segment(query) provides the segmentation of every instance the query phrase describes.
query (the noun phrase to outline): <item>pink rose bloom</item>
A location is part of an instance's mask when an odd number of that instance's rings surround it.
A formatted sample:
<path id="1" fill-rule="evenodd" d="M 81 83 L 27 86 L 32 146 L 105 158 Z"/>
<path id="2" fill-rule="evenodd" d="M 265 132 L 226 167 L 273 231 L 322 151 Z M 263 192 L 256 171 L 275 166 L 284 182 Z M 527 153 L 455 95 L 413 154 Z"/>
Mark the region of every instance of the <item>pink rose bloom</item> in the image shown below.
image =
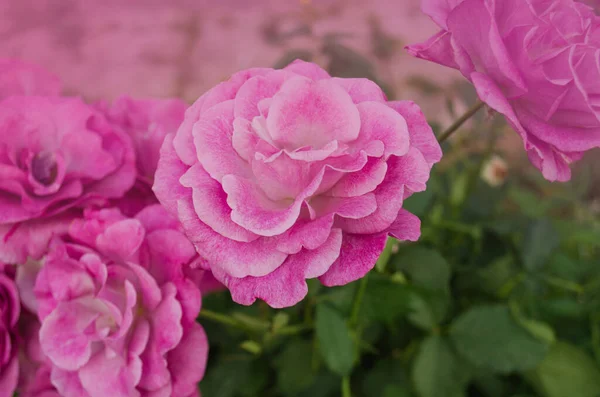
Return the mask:
<path id="1" fill-rule="evenodd" d="M 0 100 L 9 96 L 22 95 L 33 95 L 52 96 L 59 95 L 61 88 L 60 80 L 54 75 L 40 67 L 33 65 L 14 59 L 0 59 Z"/>
<path id="2" fill-rule="evenodd" d="M 20 313 L 20 304 L 18 291 L 8 266 L 0 262 L 0 397 L 12 397 L 17 385 L 19 375 L 17 325 Z"/>
<path id="3" fill-rule="evenodd" d="M 199 290 L 183 273 L 183 267 L 196 257 L 195 249 L 178 228 L 178 223 L 159 204 L 145 209 L 134 218 L 125 218 L 116 208 L 85 212 L 85 218 L 73 222 L 67 239 L 54 241 L 37 278 L 35 290 L 41 327 L 39 334 L 41 348 L 51 364 L 50 379 L 62 397 L 190 396 L 197 395 L 197 384 L 203 376 L 207 357 L 208 346 L 203 329 L 195 320 L 200 310 L 201 298 Z"/>
<path id="4" fill-rule="evenodd" d="M 585 151 L 600 146 L 600 65 L 597 60 L 600 47 L 600 20 L 589 7 L 571 0 L 423 0 L 423 9 L 443 30 L 426 42 L 408 47 L 409 52 L 418 57 L 460 70 L 474 85 L 480 98 L 493 109 L 504 115 L 513 128 L 520 134 L 532 163 L 541 170 L 545 178 L 551 181 L 568 181 L 571 175 L 569 164 L 581 158 Z"/>
<path id="5" fill-rule="evenodd" d="M 177 99 L 134 99 L 127 96 L 122 96 L 116 100 L 109 106 L 105 104 L 99 105 L 104 109 L 104 113 L 110 122 L 122 128 L 132 139 L 137 155 L 138 178 L 145 181 L 151 186 L 159 159 L 159 153 L 165 137 L 168 133 L 175 133 L 183 120 L 185 111 L 188 106 L 184 101 Z"/>
<path id="6" fill-rule="evenodd" d="M 252 69 L 238 73 L 206 93 L 187 111 L 185 119 L 175 136 L 168 136 L 162 148 L 154 188 L 160 202 L 180 219 L 188 236 L 216 278 L 227 286 L 236 302 L 249 305 L 258 297 L 274 307 L 290 306 L 300 301 L 307 293 L 306 279 L 318 277 L 327 286 L 342 285 L 362 277 L 373 267 L 389 235 L 405 240 L 416 240 L 421 232 L 419 219 L 402 209 L 402 200 L 413 192 L 424 190 L 433 164 L 441 159 L 441 150 L 418 107 L 413 102 L 388 102 L 380 88 L 366 79 L 334 79 L 316 65 L 297 61 L 282 70 Z"/>
<path id="7" fill-rule="evenodd" d="M 67 211 L 93 203 L 102 203 L 109 199 L 120 197 L 132 186 L 136 175 L 134 154 L 130 139 L 126 134 L 110 126 L 101 114 L 77 99 L 52 97 L 36 97 L 14 96 L 0 102 L 0 242 L 0 260 L 10 263 L 24 262 L 28 256 L 39 257 L 43 254 L 52 235 L 64 233 Z"/>
<path id="8" fill-rule="evenodd" d="M 135 149 L 138 174 L 134 187 L 128 191 L 124 197 L 113 201 L 114 205 L 118 206 L 125 215 L 132 216 L 148 205 L 158 203 L 151 189 L 159 158 L 160 148 L 167 134 L 176 132 L 184 117 L 185 111 L 188 105 L 184 101 L 177 99 L 134 99 L 124 95 L 110 104 L 102 102 L 97 105 L 111 123 L 126 132 L 131 138 Z"/>

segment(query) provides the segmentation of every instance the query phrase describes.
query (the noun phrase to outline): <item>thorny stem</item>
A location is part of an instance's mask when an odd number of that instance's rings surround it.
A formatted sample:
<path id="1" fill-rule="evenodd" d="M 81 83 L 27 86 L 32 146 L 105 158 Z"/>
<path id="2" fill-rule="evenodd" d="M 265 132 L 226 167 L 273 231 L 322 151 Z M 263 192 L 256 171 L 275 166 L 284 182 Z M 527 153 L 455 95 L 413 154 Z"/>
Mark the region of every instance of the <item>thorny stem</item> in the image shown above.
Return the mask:
<path id="1" fill-rule="evenodd" d="M 485 104 L 484 102 L 478 100 L 474 105 L 470 108 L 458 119 L 449 127 L 445 131 L 441 133 L 438 139 L 439 144 L 445 141 L 465 123 L 469 119 L 479 111 Z"/>

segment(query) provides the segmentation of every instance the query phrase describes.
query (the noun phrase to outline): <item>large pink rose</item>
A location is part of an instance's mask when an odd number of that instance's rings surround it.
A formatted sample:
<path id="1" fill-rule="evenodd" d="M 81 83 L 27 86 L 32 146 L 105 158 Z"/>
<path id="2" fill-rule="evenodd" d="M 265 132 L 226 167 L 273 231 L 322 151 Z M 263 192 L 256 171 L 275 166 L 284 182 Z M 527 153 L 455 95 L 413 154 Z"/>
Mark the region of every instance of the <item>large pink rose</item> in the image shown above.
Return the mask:
<path id="1" fill-rule="evenodd" d="M 134 153 L 130 139 L 126 134 L 112 127 L 101 114 L 77 99 L 53 97 L 17 96 L 0 101 L 0 242 L 0 259 L 10 263 L 24 262 L 28 256 L 38 257 L 42 255 L 52 235 L 64 232 L 67 212 L 91 203 L 101 203 L 109 199 L 120 197 L 132 186 L 136 175 Z"/>
<path id="2" fill-rule="evenodd" d="M 9 96 L 22 95 L 35 95 L 54 96 L 59 94 L 61 89 L 60 80 L 54 75 L 40 67 L 14 59 L 0 59 L 0 100 Z"/>
<path id="3" fill-rule="evenodd" d="M 167 134 L 176 132 L 183 119 L 187 105 L 184 101 L 177 99 L 136 99 L 126 96 L 122 96 L 110 104 L 103 102 L 98 103 L 97 107 L 115 127 L 123 130 L 131 137 L 136 154 L 137 176 L 136 183 L 123 197 L 113 201 L 114 205 L 119 207 L 125 215 L 132 216 L 148 205 L 158 203 L 151 189 L 159 158 L 160 148 Z"/>
<path id="4" fill-rule="evenodd" d="M 573 0 L 423 0 L 423 9 L 443 30 L 426 42 L 408 47 L 409 52 L 418 57 L 460 70 L 474 85 L 480 98 L 492 108 L 502 114 L 521 136 L 532 163 L 541 170 L 545 178 L 552 181 L 567 181 L 571 175 L 569 164 L 581 158 L 584 151 L 600 146 L 600 65 L 598 58 L 600 47 L 600 20 L 590 8 Z"/>
<path id="5" fill-rule="evenodd" d="M 380 88 L 369 80 L 333 78 L 316 65 L 297 61 L 282 70 L 252 69 L 238 73 L 205 94 L 186 112 L 185 120 L 176 135 L 165 138 L 153 189 L 162 204 L 179 218 L 187 234 L 216 277 L 227 286 L 236 302 L 249 305 L 258 297 L 274 307 L 290 306 L 301 300 L 307 293 L 306 279 L 318 277 L 327 286 L 346 284 L 363 276 L 373 267 L 389 235 L 406 240 L 416 240 L 421 232 L 419 219 L 402 209 L 403 199 L 413 192 L 424 190 L 432 165 L 441 158 L 441 150 L 418 107 L 410 102 L 388 102 Z"/>
<path id="6" fill-rule="evenodd" d="M 17 324 L 20 313 L 20 304 L 18 291 L 12 275 L 8 266 L 0 262 L 0 397 L 12 397 L 17 385 L 19 374 L 18 351 L 18 333 Z"/>
<path id="7" fill-rule="evenodd" d="M 195 320 L 200 310 L 201 297 L 198 288 L 184 274 L 184 267 L 197 256 L 193 246 L 179 229 L 178 222 L 158 204 L 145 209 L 134 218 L 126 218 L 116 209 L 86 211 L 85 219 L 74 221 L 66 239 L 54 241 L 37 278 L 35 290 L 41 327 L 39 334 L 41 348 L 51 365 L 50 376 L 51 382 L 63 397 L 197 396 L 197 384 L 203 376 L 209 347 L 203 329 Z"/>

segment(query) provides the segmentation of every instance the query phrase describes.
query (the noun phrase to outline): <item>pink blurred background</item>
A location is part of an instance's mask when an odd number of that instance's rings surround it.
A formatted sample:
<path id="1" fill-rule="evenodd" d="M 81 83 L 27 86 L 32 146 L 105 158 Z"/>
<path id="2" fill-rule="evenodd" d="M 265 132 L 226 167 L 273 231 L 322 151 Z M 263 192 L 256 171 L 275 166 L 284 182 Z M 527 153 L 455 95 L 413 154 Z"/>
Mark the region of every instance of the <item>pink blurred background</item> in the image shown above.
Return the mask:
<path id="1" fill-rule="evenodd" d="M 334 63 L 333 68 L 343 74 L 370 74 L 386 85 L 396 98 L 414 98 L 445 88 L 458 76 L 454 72 L 410 57 L 402 48 L 405 44 L 425 39 L 436 30 L 435 25 L 419 11 L 419 0 L 174 0 L 155 1 L 32 0 L 0 0 L 0 47 L 2 56 L 15 57 L 42 65 L 61 77 L 66 93 L 82 95 L 89 100 L 112 99 L 124 93 L 137 96 L 181 97 L 191 102 L 208 89 L 238 70 L 256 66 L 271 67 L 297 54 L 306 56 L 325 67 Z M 433 110 L 444 102 L 439 96 L 429 107 Z"/>

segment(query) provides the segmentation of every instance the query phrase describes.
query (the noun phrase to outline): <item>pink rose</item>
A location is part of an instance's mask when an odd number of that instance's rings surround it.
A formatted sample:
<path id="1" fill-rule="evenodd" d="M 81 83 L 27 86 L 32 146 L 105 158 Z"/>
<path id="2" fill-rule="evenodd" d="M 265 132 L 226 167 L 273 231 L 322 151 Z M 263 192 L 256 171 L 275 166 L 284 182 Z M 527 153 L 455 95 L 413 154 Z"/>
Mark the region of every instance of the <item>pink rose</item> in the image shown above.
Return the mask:
<path id="1" fill-rule="evenodd" d="M 167 134 L 176 132 L 183 120 L 185 111 L 188 106 L 184 101 L 177 99 L 136 99 L 124 96 L 114 101 L 110 106 L 103 104 L 99 105 L 104 109 L 104 113 L 110 122 L 122 128 L 132 139 L 137 155 L 138 178 L 143 180 L 151 185 L 153 181 L 159 159 L 159 153 L 164 139 Z"/>
<path id="2" fill-rule="evenodd" d="M 11 263 L 24 262 L 28 256 L 38 257 L 43 254 L 51 235 L 64 232 L 65 220 L 60 216 L 67 216 L 69 210 L 93 203 L 102 203 L 108 199 L 120 197 L 132 186 L 135 178 L 135 158 L 130 139 L 127 135 L 110 126 L 103 116 L 77 99 L 63 98 L 17 96 L 8 98 L 0 102 L 0 242 L 0 260 Z"/>
<path id="3" fill-rule="evenodd" d="M 33 65 L 14 59 L 0 59 L 0 100 L 9 96 L 22 95 L 33 95 L 54 96 L 59 94 L 61 89 L 60 80 L 54 75 L 40 67 Z"/>
<path id="4" fill-rule="evenodd" d="M 114 126 L 123 130 L 131 137 L 136 154 L 137 178 L 135 185 L 123 197 L 113 201 L 113 205 L 119 207 L 126 216 L 133 216 L 148 205 L 158 203 L 151 188 L 158 163 L 160 148 L 167 134 L 176 132 L 183 119 L 187 104 L 179 99 L 135 99 L 124 96 L 116 100 L 111 104 L 102 101 L 96 105 L 100 110 Z"/>
<path id="5" fill-rule="evenodd" d="M 318 277 L 327 286 L 342 285 L 364 276 L 374 265 L 385 244 L 388 234 L 404 240 L 416 240 L 421 232 L 419 219 L 402 209 L 402 200 L 413 192 L 424 190 L 432 165 L 441 158 L 441 150 L 418 107 L 410 102 L 388 102 L 380 88 L 369 80 L 332 78 L 317 65 L 297 61 L 282 70 L 252 69 L 238 73 L 206 93 L 189 109 L 176 135 L 165 138 L 153 189 L 162 204 L 179 218 L 187 234 L 218 280 L 227 285 L 236 303 L 251 304 L 258 297 L 274 307 L 290 306 L 301 300 L 307 293 L 306 279 Z"/>
<path id="6" fill-rule="evenodd" d="M 50 380 L 61 395 L 67 397 L 189 396 L 195 394 L 205 369 L 208 347 L 203 328 L 195 322 L 200 309 L 200 293 L 195 285 L 184 276 L 183 267 L 197 257 L 192 245 L 178 228 L 178 223 L 158 205 L 145 208 L 134 218 L 125 218 L 117 209 L 87 210 L 84 218 L 73 222 L 67 238 L 54 241 L 37 278 L 35 290 L 41 327 L 39 337 L 42 350 L 51 365 Z"/>
<path id="7" fill-rule="evenodd" d="M 12 397 L 17 385 L 19 374 L 17 335 L 18 335 L 17 324 L 20 312 L 19 294 L 9 267 L 0 262 L 0 397 Z"/>
<path id="8" fill-rule="evenodd" d="M 571 0 L 423 0 L 423 9 L 443 30 L 426 42 L 408 47 L 409 52 L 418 57 L 460 70 L 474 85 L 480 98 L 493 109 L 504 115 L 513 128 L 520 134 L 532 163 L 541 170 L 545 178 L 551 181 L 567 181 L 571 175 L 569 164 L 581 158 L 585 151 L 600 146 L 600 106 L 597 99 L 600 94 L 600 65 L 597 60 L 600 47 L 600 20 L 589 7 Z"/>

